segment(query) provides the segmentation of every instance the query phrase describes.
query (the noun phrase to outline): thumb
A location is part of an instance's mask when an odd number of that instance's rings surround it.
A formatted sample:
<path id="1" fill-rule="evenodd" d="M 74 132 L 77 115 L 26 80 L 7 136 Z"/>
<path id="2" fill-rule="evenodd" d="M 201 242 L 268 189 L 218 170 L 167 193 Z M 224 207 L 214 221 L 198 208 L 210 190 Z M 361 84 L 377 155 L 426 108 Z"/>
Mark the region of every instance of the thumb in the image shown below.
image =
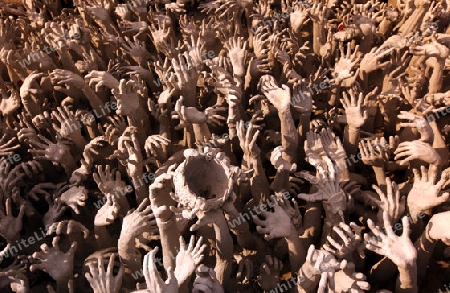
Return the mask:
<path id="1" fill-rule="evenodd" d="M 174 283 L 177 282 L 177 279 L 176 279 L 174 271 L 172 267 L 169 267 L 167 271 L 168 277 L 165 283 L 168 284 Z"/>

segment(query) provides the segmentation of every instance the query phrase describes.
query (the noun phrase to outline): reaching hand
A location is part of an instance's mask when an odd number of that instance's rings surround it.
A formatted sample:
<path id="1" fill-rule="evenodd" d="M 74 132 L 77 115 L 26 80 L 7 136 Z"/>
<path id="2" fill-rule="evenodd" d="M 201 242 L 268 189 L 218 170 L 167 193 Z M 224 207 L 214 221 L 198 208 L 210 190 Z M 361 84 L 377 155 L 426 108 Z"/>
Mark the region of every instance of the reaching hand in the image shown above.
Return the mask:
<path id="1" fill-rule="evenodd" d="M 359 69 L 358 65 L 360 58 L 358 52 L 358 45 L 354 48 L 354 52 L 352 55 L 351 42 L 348 42 L 346 53 L 345 55 L 344 51 L 344 47 L 340 45 L 340 57 L 333 69 L 334 69 L 335 81 L 337 84 L 342 85 L 347 87 L 351 86 L 354 82 L 359 73 Z"/>
<path id="2" fill-rule="evenodd" d="M 193 284 L 193 288 L 192 293 L 224 293 L 223 287 L 217 279 L 216 277 L 216 273 L 213 269 L 209 268 L 204 265 L 200 265 L 196 270 L 196 278 Z"/>
<path id="3" fill-rule="evenodd" d="M 290 220 L 289 216 L 284 209 L 280 207 L 276 199 L 272 196 L 271 200 L 274 205 L 274 212 L 269 212 L 265 210 L 265 208 L 261 207 L 261 214 L 264 219 L 265 220 L 261 220 L 258 216 L 253 215 L 253 220 L 257 225 L 256 230 L 257 228 L 258 233 L 263 234 L 266 240 L 270 240 L 274 238 L 288 237 L 292 231 L 293 225 Z"/>
<path id="4" fill-rule="evenodd" d="M 116 196 L 112 194 L 108 193 L 106 194 L 105 195 L 106 199 L 106 203 L 99 209 L 95 217 L 94 221 L 94 225 L 98 227 L 101 226 L 105 226 L 109 225 L 113 223 L 117 217 L 120 209 L 121 208 L 117 201 Z"/>
<path id="5" fill-rule="evenodd" d="M 349 89 L 348 91 L 350 95 L 350 101 L 347 94 L 347 93 L 343 91 L 343 99 L 340 99 L 345 111 L 346 119 L 348 126 L 353 129 L 360 128 L 364 124 L 368 117 L 368 112 L 365 110 L 363 110 L 364 100 L 364 96 L 362 92 L 358 94 L 358 98 L 357 100 L 356 95 L 353 90 L 354 89 Z"/>
<path id="6" fill-rule="evenodd" d="M 273 76 L 269 75 L 263 75 L 260 80 L 258 85 L 261 91 L 269 100 L 272 104 L 279 112 L 283 112 L 289 110 L 291 102 L 291 96 L 290 89 L 286 85 L 282 85 L 282 88 L 278 87 L 275 80 Z"/>
<path id="7" fill-rule="evenodd" d="M 407 141 L 400 143 L 394 153 L 395 155 L 395 160 L 406 157 L 398 163 L 401 165 L 406 165 L 409 161 L 414 160 L 421 160 L 427 163 L 435 165 L 442 165 L 442 160 L 440 156 L 434 148 L 430 144 L 420 141 L 416 140 L 414 141 Z"/>
<path id="8" fill-rule="evenodd" d="M 362 239 L 361 234 L 361 228 L 352 222 L 348 225 L 342 221 L 338 226 L 334 226 L 333 230 L 340 239 L 341 244 L 330 235 L 326 236 L 329 244 L 323 244 L 323 249 L 331 253 L 339 259 L 343 259 L 351 256 L 351 255 L 358 247 L 361 243 Z"/>
<path id="9" fill-rule="evenodd" d="M 138 207 L 137 209 L 129 211 L 124 219 L 123 219 L 121 235 L 123 234 L 133 238 L 137 237 L 141 235 L 145 232 L 157 232 L 158 228 L 154 219 L 154 216 L 151 211 L 151 207 L 148 199 L 145 199 Z"/>
<path id="10" fill-rule="evenodd" d="M 122 191 L 126 189 L 126 183 L 121 180 L 121 175 L 120 171 L 116 171 L 114 177 L 114 174 L 109 165 L 108 164 L 103 172 L 103 166 L 98 166 L 97 173 L 94 173 L 93 176 L 94 181 L 97 183 L 98 187 L 103 194 L 115 194 L 119 191 Z"/>
<path id="11" fill-rule="evenodd" d="M 318 201 L 323 200 L 325 209 L 334 214 L 339 213 L 343 218 L 343 212 L 347 206 L 347 196 L 341 188 L 339 183 L 341 171 L 332 163 L 330 159 L 326 157 L 324 161 L 328 164 L 326 169 L 321 167 L 318 168 L 318 177 L 314 177 L 304 172 L 300 172 L 303 178 L 309 181 L 318 188 L 318 192 L 311 194 L 306 194 L 302 193 L 298 194 L 298 197 L 307 201 Z"/>
<path id="12" fill-rule="evenodd" d="M 405 211 L 405 198 L 400 199 L 400 192 L 396 183 L 387 177 L 386 179 L 387 197 L 384 193 L 379 187 L 374 185 L 372 186 L 380 197 L 380 201 L 375 201 L 379 208 L 379 212 L 378 217 L 381 223 L 382 221 L 383 213 L 386 211 L 389 217 L 389 221 L 392 223 L 396 223 Z"/>
<path id="13" fill-rule="evenodd" d="M 51 235 L 54 233 L 59 236 L 64 235 L 69 236 L 75 233 L 82 233 L 85 240 L 86 239 L 87 239 L 89 235 L 89 231 L 84 225 L 77 221 L 73 220 L 64 220 L 62 221 L 53 223 L 53 224 L 49 226 L 47 233 L 47 235 Z"/>
<path id="14" fill-rule="evenodd" d="M 175 276 L 175 274 L 172 268 L 167 269 L 168 278 L 164 283 L 157 269 L 155 256 L 159 249 L 160 248 L 156 247 L 148 253 L 144 258 L 143 267 L 143 271 L 147 286 L 148 292 L 161 293 L 178 293 L 178 282 Z"/>
<path id="15" fill-rule="evenodd" d="M 19 213 L 17 217 L 14 217 L 13 214 L 11 198 L 7 198 L 5 202 L 5 207 L 6 215 L 0 208 L 0 235 L 4 238 L 9 242 L 11 242 L 16 239 L 22 229 L 22 222 L 25 210 L 25 205 L 21 205 Z"/>
<path id="16" fill-rule="evenodd" d="M 408 195 L 407 200 L 408 206 L 411 212 L 425 211 L 442 204 L 448 200 L 450 196 L 448 192 L 441 193 L 441 191 L 448 178 L 448 172 L 442 172 L 440 180 L 437 182 L 438 170 L 436 166 L 431 165 L 428 170 L 422 165 L 420 171 L 416 169 L 413 169 L 414 177 L 413 186 Z"/>
<path id="17" fill-rule="evenodd" d="M 275 288 L 280 281 L 280 271 L 282 270 L 283 266 L 282 262 L 275 257 L 273 257 L 270 255 L 266 255 L 265 262 L 261 264 L 260 273 L 257 277 L 258 283 L 263 290 L 270 290 Z"/>
<path id="18" fill-rule="evenodd" d="M 72 187 L 71 187 L 66 191 L 61 194 L 61 196 L 56 198 L 55 201 L 57 203 L 63 203 L 70 207 L 76 214 L 80 214 L 80 212 L 78 208 L 78 206 L 85 206 L 85 201 L 88 197 L 88 193 L 87 189 L 83 186 L 74 186 Z"/>
<path id="19" fill-rule="evenodd" d="M 394 232 L 389 217 L 388 212 L 384 210 L 383 216 L 385 232 L 382 232 L 379 226 L 375 226 L 371 220 L 368 220 L 368 224 L 375 237 L 371 237 L 367 234 L 364 235 L 367 249 L 371 250 L 378 254 L 386 256 L 396 265 L 400 268 L 407 269 L 412 262 L 415 262 L 417 252 L 412 242 L 409 237 L 410 231 L 409 221 L 407 217 L 402 217 L 403 231 L 402 236 L 397 236 Z"/>
<path id="20" fill-rule="evenodd" d="M 234 37 L 229 40 L 228 46 L 229 52 L 229 56 L 233 67 L 233 71 L 235 75 L 242 77 L 244 76 L 246 72 L 245 65 L 245 61 L 247 53 L 248 41 L 244 42 L 242 38 L 236 37 Z"/>
<path id="21" fill-rule="evenodd" d="M 137 83 L 133 80 L 126 81 L 125 79 L 121 79 L 117 89 L 115 88 L 112 89 L 112 93 L 117 100 L 117 114 L 129 116 L 135 113 L 139 107 L 139 102 L 140 98 L 137 92 Z"/>
<path id="22" fill-rule="evenodd" d="M 206 244 L 201 245 L 204 238 L 200 237 L 194 247 L 195 236 L 191 236 L 189 246 L 187 246 L 182 236 L 180 236 L 180 250 L 176 257 L 176 267 L 174 273 L 179 285 L 180 285 L 187 281 L 191 276 L 195 269 L 200 263 L 203 259 L 203 252 L 207 246 Z"/>
<path id="23" fill-rule="evenodd" d="M 245 123 L 241 120 L 236 123 L 236 127 L 237 135 L 239 139 L 240 146 L 246 156 L 250 157 L 254 157 L 259 156 L 260 150 L 256 142 L 259 135 L 260 131 L 255 128 L 251 122 Z"/>
<path id="24" fill-rule="evenodd" d="M 59 282 L 63 282 L 73 278 L 73 264 L 75 252 L 77 248 L 77 242 L 72 243 L 68 252 L 64 253 L 59 248 L 59 237 L 55 237 L 54 236 L 51 249 L 46 243 L 42 244 L 41 247 L 42 252 L 34 252 L 31 258 L 31 262 L 40 261 L 37 263 L 35 263 L 30 266 L 30 271 L 42 270 L 49 274 L 55 281 Z"/>
<path id="25" fill-rule="evenodd" d="M 116 276 L 114 276 L 114 261 L 116 254 L 112 253 L 110 256 L 106 272 L 104 266 L 104 257 L 98 257 L 96 261 L 97 263 L 97 268 L 95 265 L 95 261 L 89 261 L 89 272 L 85 272 L 85 277 L 89 282 L 91 287 L 94 291 L 94 293 L 117 293 L 121 290 L 122 280 L 124 273 L 124 266 L 120 264 L 120 268 Z"/>

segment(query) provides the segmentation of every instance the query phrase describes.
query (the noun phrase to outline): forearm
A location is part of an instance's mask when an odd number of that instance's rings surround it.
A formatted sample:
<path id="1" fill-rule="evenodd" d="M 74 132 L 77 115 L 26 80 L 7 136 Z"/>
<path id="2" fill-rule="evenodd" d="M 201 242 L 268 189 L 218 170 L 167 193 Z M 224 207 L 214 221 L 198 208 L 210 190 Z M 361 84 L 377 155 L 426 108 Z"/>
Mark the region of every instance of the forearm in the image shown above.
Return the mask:
<path id="1" fill-rule="evenodd" d="M 81 135 L 81 134 L 72 138 L 72 141 L 76 147 L 77 151 L 80 153 L 82 153 L 86 145 L 86 141 L 84 139 Z"/>
<path id="2" fill-rule="evenodd" d="M 312 293 L 316 292 L 316 288 L 318 284 L 320 279 L 319 276 L 315 275 L 308 267 L 309 263 L 304 263 L 298 273 L 298 283 L 297 290 L 298 288 L 298 293 Z"/>
<path id="3" fill-rule="evenodd" d="M 135 247 L 135 237 L 126 233 L 121 233 L 118 242 L 118 253 L 121 261 L 130 271 L 135 272 L 141 270 L 141 255 Z"/>
<path id="4" fill-rule="evenodd" d="M 422 234 L 420 238 L 414 243 L 414 245 L 417 251 L 417 273 L 418 271 L 417 278 L 417 284 L 421 284 L 425 277 L 427 270 L 428 264 L 437 242 L 428 235 L 429 227 L 428 225 L 425 230 Z"/>
<path id="5" fill-rule="evenodd" d="M 217 248 L 216 257 L 216 263 L 215 270 L 217 274 L 217 278 L 221 284 L 227 284 L 230 279 L 232 265 L 233 255 L 233 241 L 229 232 L 229 230 L 224 218 L 214 223 L 214 227 L 216 239 L 216 250 Z"/>
<path id="6" fill-rule="evenodd" d="M 347 126 L 344 131 L 344 140 L 343 145 L 346 152 L 347 156 L 352 155 L 356 155 L 356 154 L 358 150 L 358 146 L 360 138 L 360 129 Z M 351 170 L 354 165 L 353 165 L 348 167 L 350 167 Z"/>
<path id="7" fill-rule="evenodd" d="M 314 21 L 313 24 L 313 49 L 314 53 L 318 56 L 320 56 L 320 48 L 325 45 L 327 37 L 326 24 L 325 22 L 321 21 Z"/>
<path id="8" fill-rule="evenodd" d="M 288 244 L 290 264 L 291 270 L 292 271 L 294 272 L 300 269 L 301 265 L 305 261 L 306 257 L 306 252 L 301 242 L 297 231 L 293 224 L 291 223 L 290 235 L 286 238 L 287 244 Z"/>
<path id="9" fill-rule="evenodd" d="M 66 173 L 69 177 L 72 175 L 73 171 L 77 169 L 77 166 L 74 159 L 71 155 L 66 155 L 61 163 L 61 165 L 64 169 Z"/>
<path id="10" fill-rule="evenodd" d="M 336 164 L 339 169 L 341 173 L 340 183 L 341 182 L 346 182 L 350 181 L 350 173 L 348 167 L 348 165 L 346 159 L 339 159 L 341 160 L 336 160 Z"/>
<path id="11" fill-rule="evenodd" d="M 259 245 L 262 241 L 250 232 L 249 224 L 233 206 L 233 209 L 225 211 L 225 217 L 227 221 L 230 231 L 235 235 L 237 239 L 237 243 L 243 248 L 250 250 L 258 250 L 260 246 Z M 263 248 L 266 245 L 262 245 Z"/>
<path id="12" fill-rule="evenodd" d="M 97 113 L 101 113 L 101 108 L 102 110 L 103 103 L 100 99 L 90 87 L 88 84 L 84 84 L 86 85 L 82 88 L 82 91 L 85 96 L 89 102 L 91 106 L 96 112 Z"/>
<path id="13" fill-rule="evenodd" d="M 445 162 L 448 162 L 449 156 L 449 151 L 446 145 L 444 137 L 443 137 L 435 120 L 429 123 L 433 131 L 433 141 L 432 145 L 435 150 L 439 154 L 440 158 L 439 162 L 435 164 L 432 164 L 439 168 L 443 165 L 445 165 L 444 161 Z"/>
<path id="14" fill-rule="evenodd" d="M 398 292 L 403 293 L 417 293 L 418 291 L 417 280 L 417 268 L 416 259 L 412 259 L 410 263 L 404 268 L 399 268 L 399 275 L 397 279 L 396 288 L 396 293 Z"/>
<path id="15" fill-rule="evenodd" d="M 140 149 L 144 149 L 145 142 L 147 138 L 152 132 L 151 125 L 147 114 L 144 110 L 143 107 L 139 107 L 132 115 L 127 116 L 127 119 L 129 126 L 136 127 L 137 131 L 136 135 L 138 139 Z"/>
<path id="16" fill-rule="evenodd" d="M 56 289 L 56 293 L 70 293 L 68 285 L 69 278 L 62 280 L 57 280 L 56 283 L 57 284 Z"/>
<path id="17" fill-rule="evenodd" d="M 382 186 L 386 186 L 386 177 L 384 167 L 376 166 L 372 166 L 373 169 L 375 173 L 377 184 L 377 185 L 381 187 Z"/>
<path id="18" fill-rule="evenodd" d="M 260 203 L 265 201 L 269 199 L 270 195 L 270 188 L 269 183 L 265 174 L 263 166 L 259 156 L 257 156 L 249 159 L 249 167 L 253 169 L 254 171 L 253 177 L 250 180 L 250 187 L 252 195 L 256 202 Z"/>
<path id="19" fill-rule="evenodd" d="M 137 202 L 140 203 L 146 199 L 149 195 L 149 190 L 147 185 L 142 182 L 143 175 L 143 171 L 141 170 L 138 171 L 136 175 L 132 177 L 133 186 L 135 187 L 135 191 Z"/>
<path id="20" fill-rule="evenodd" d="M 179 250 L 179 236 L 180 234 L 177 227 L 175 220 L 175 216 L 172 212 L 172 216 L 166 221 L 162 221 L 157 218 L 157 223 L 159 230 L 160 239 L 162 248 L 163 256 L 163 263 L 166 270 L 170 267 L 175 268 L 175 261 L 177 253 Z"/>
<path id="21" fill-rule="evenodd" d="M 111 236 L 107 229 L 107 226 L 98 226 L 94 225 L 94 233 L 97 245 L 99 249 L 100 249 L 117 246 L 115 241 Z"/>
<path id="22" fill-rule="evenodd" d="M 279 112 L 279 117 L 281 121 L 281 129 L 282 145 L 285 150 L 283 153 L 283 158 L 291 163 L 297 163 L 298 138 L 298 136 L 292 116 L 289 107 L 280 111 Z"/>
<path id="23" fill-rule="evenodd" d="M 73 60 L 71 56 L 68 52 L 69 51 L 64 48 L 64 45 L 58 49 L 57 52 L 60 58 L 60 60 L 62 64 L 62 68 L 68 70 L 77 74 L 81 74 L 75 65 L 75 63 Z"/>
<path id="24" fill-rule="evenodd" d="M 278 170 L 273 181 L 271 186 L 274 191 L 277 192 L 281 192 L 285 190 L 286 190 L 289 185 L 289 177 L 290 173 L 289 170 Z"/>
<path id="25" fill-rule="evenodd" d="M 206 137 L 207 139 L 211 138 L 211 133 L 206 122 L 205 123 L 199 124 L 194 124 L 192 125 L 195 137 L 195 141 L 204 142 Z"/>
<path id="26" fill-rule="evenodd" d="M 302 147 L 306 138 L 306 133 L 309 132 L 310 128 L 311 112 L 308 112 L 300 114 L 300 119 L 297 130 L 298 136 L 298 148 L 297 153 L 302 157 L 298 160 L 302 162 L 305 158 L 305 155 L 303 147 Z"/>

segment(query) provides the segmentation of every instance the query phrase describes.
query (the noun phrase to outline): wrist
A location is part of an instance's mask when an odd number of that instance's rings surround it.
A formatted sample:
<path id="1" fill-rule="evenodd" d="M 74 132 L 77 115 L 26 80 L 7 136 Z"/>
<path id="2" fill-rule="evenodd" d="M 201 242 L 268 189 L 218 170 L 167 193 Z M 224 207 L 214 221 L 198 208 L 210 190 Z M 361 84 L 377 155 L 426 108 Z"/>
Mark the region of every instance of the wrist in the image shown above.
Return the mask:
<path id="1" fill-rule="evenodd" d="M 360 131 L 360 127 L 358 127 L 348 124 L 347 129 L 349 133 L 359 133 Z"/>

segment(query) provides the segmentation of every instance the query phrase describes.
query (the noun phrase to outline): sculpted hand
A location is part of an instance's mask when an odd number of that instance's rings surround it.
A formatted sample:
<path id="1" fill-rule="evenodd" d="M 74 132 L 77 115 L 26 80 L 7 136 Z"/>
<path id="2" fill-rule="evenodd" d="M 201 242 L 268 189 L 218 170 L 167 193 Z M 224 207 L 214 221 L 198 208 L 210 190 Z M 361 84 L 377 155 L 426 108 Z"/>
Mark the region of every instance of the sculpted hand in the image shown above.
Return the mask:
<path id="1" fill-rule="evenodd" d="M 252 157 L 259 155 L 260 150 L 256 142 L 259 135 L 260 131 L 255 128 L 251 122 L 245 123 L 241 120 L 236 123 L 236 129 L 239 140 L 240 147 L 247 156 Z"/>
<path id="2" fill-rule="evenodd" d="M 389 217 L 388 212 L 384 211 L 383 215 L 385 232 L 381 231 L 380 227 L 375 225 L 369 218 L 368 225 L 375 237 L 371 237 L 367 234 L 363 235 L 366 243 L 366 248 L 376 253 L 387 257 L 396 265 L 400 268 L 407 269 L 412 261 L 415 261 L 417 253 L 413 244 L 409 237 L 410 229 L 408 217 L 402 217 L 403 231 L 402 236 L 398 236 L 394 233 Z"/>
<path id="3" fill-rule="evenodd" d="M 159 293 L 178 293 L 178 282 L 175 276 L 173 269 L 171 268 L 167 269 L 168 278 L 164 283 L 157 269 L 155 256 L 159 249 L 157 246 L 153 250 L 148 253 L 144 258 L 143 267 L 143 271 L 147 286 L 148 292 Z"/>
<path id="4" fill-rule="evenodd" d="M 229 50 L 229 55 L 232 65 L 234 74 L 235 74 L 242 77 L 245 75 L 246 71 L 245 65 L 245 61 L 247 53 L 248 41 L 243 42 L 243 38 L 237 37 L 232 37 L 227 45 L 227 46 Z"/>
<path id="5" fill-rule="evenodd" d="M 112 89 L 112 93 L 117 100 L 117 114 L 122 115 L 128 116 L 133 114 L 139 107 L 139 102 L 140 98 L 137 92 L 137 87 L 136 81 L 132 80 L 126 81 L 125 79 L 121 79 L 117 89 L 115 88 Z"/>
<path id="6" fill-rule="evenodd" d="M 120 209 L 121 208 L 117 201 L 117 200 L 113 194 L 108 193 L 104 195 L 106 196 L 106 202 L 98 211 L 95 217 L 94 221 L 94 225 L 97 226 L 105 226 L 109 225 L 113 223 L 117 217 Z"/>
<path id="7" fill-rule="evenodd" d="M 136 210 L 130 210 L 126 216 L 123 220 L 121 235 L 125 234 L 131 238 L 135 238 L 142 235 L 142 233 L 147 232 L 157 232 L 158 228 L 154 219 L 154 215 L 152 213 L 150 204 L 148 199 L 145 199 L 138 207 Z"/>
<path id="8" fill-rule="evenodd" d="M 430 165 L 428 171 L 425 166 L 421 166 L 420 173 L 418 169 L 413 169 L 414 177 L 413 186 L 408 195 L 407 201 L 410 212 L 417 212 L 422 211 L 422 212 L 440 205 L 447 201 L 450 196 L 449 192 L 442 192 L 442 188 L 448 179 L 449 173 L 445 172 L 441 172 L 441 179 L 437 182 L 438 170 L 437 166 Z"/>
<path id="9" fill-rule="evenodd" d="M 78 233 L 82 233 L 84 237 L 84 239 L 87 239 L 89 235 L 89 231 L 84 225 L 77 221 L 73 220 L 64 220 L 62 221 L 53 223 L 48 229 L 47 234 L 47 235 L 51 235 L 54 233 L 59 236 L 62 235 L 70 236 L 71 234 Z"/>
<path id="10" fill-rule="evenodd" d="M 411 127 L 416 128 L 419 132 L 421 137 L 420 140 L 421 141 L 431 144 L 433 143 L 434 135 L 433 131 L 426 118 L 406 111 L 401 111 L 399 115 L 398 116 L 399 119 L 402 119 L 409 120 L 409 122 L 402 122 L 400 123 L 400 127 Z"/>
<path id="11" fill-rule="evenodd" d="M 195 236 L 191 236 L 190 242 L 187 247 L 186 244 L 182 236 L 180 236 L 180 250 L 176 257 L 176 267 L 174 273 L 179 285 L 183 284 L 185 282 L 190 278 L 195 269 L 200 263 L 203 259 L 203 252 L 207 246 L 206 244 L 201 245 L 204 238 L 200 237 L 194 247 Z"/>
<path id="12" fill-rule="evenodd" d="M 5 207 L 6 215 L 0 208 L 0 235 L 4 238 L 9 242 L 12 242 L 19 234 L 22 229 L 22 222 L 25 210 L 25 205 L 21 204 L 19 213 L 17 217 L 13 217 L 12 202 L 11 198 L 7 198 L 5 202 Z"/>
<path id="13" fill-rule="evenodd" d="M 64 282 L 69 280 L 73 278 L 73 264 L 75 252 L 77 248 L 77 242 L 72 243 L 68 252 L 64 253 L 59 248 L 59 237 L 55 237 L 54 236 L 51 249 L 46 243 L 42 244 L 41 247 L 42 252 L 34 252 L 30 259 L 34 263 L 30 267 L 30 271 L 42 270 L 49 274 L 55 281 L 60 282 Z"/>
<path id="14" fill-rule="evenodd" d="M 196 278 L 193 284 L 193 288 L 192 293 L 224 293 L 223 287 L 217 279 L 216 277 L 216 273 L 214 270 L 203 265 L 200 265 L 196 271 Z"/>
<path id="15" fill-rule="evenodd" d="M 257 216 L 253 215 L 253 220 L 257 226 L 256 228 L 259 234 L 264 234 L 265 240 L 270 240 L 274 238 L 288 237 L 293 227 L 293 225 L 288 215 L 285 210 L 281 207 L 279 205 L 275 198 L 272 196 L 271 200 L 274 205 L 274 212 L 269 212 L 261 207 L 261 214 L 264 219 L 262 220 Z"/>
<path id="16" fill-rule="evenodd" d="M 114 173 L 111 170 L 110 165 L 106 165 L 104 172 L 103 170 L 103 166 L 98 166 L 97 173 L 94 173 L 93 176 L 94 181 L 97 183 L 98 187 L 103 194 L 114 194 L 118 191 L 126 190 L 126 183 L 121 180 L 121 175 L 120 171 L 116 171 L 114 177 Z"/>
<path id="17" fill-rule="evenodd" d="M 284 111 L 289 110 L 291 102 L 291 96 L 290 89 L 286 85 L 282 85 L 282 88 L 278 87 L 275 80 L 273 76 L 269 75 L 263 75 L 260 80 L 258 86 L 263 94 L 264 94 L 278 111 Z"/>
<path id="18" fill-rule="evenodd" d="M 334 67 L 335 83 L 345 86 L 351 86 L 354 82 L 359 73 L 359 69 L 358 65 L 360 58 L 358 52 L 358 45 L 354 48 L 354 52 L 352 55 L 351 43 L 350 45 L 350 41 L 347 46 L 346 55 L 344 52 L 344 47 L 340 45 L 340 57 Z"/>
<path id="19" fill-rule="evenodd" d="M 370 284 L 366 281 L 366 277 L 363 273 L 355 272 L 355 265 L 352 263 L 348 263 L 346 268 L 335 273 L 335 285 L 336 283 L 335 292 L 338 293 L 344 293 L 349 292 L 349 290 L 353 293 L 363 293 L 370 289 Z"/>
<path id="20" fill-rule="evenodd" d="M 55 201 L 57 203 L 63 203 L 70 207 L 77 215 L 81 213 L 80 212 L 78 208 L 78 206 L 85 206 L 85 201 L 88 197 L 88 193 L 87 189 L 83 186 L 74 186 L 72 187 L 71 187 L 66 191 L 61 194 L 61 196 L 56 198 Z"/>
<path id="21" fill-rule="evenodd" d="M 69 110 L 67 106 L 63 108 L 58 107 L 57 110 L 52 112 L 52 116 L 56 118 L 60 123 L 61 126 L 59 127 L 55 124 L 53 124 L 53 128 L 63 137 L 75 142 L 80 141 L 85 142 L 81 134 L 81 126 L 78 125 L 79 122 L 73 112 Z"/>
<path id="22" fill-rule="evenodd" d="M 414 160 L 421 160 L 427 163 L 435 165 L 440 165 L 442 164 L 440 155 L 437 152 L 430 144 L 420 141 L 417 140 L 413 141 L 407 141 L 400 143 L 394 153 L 395 155 L 395 160 L 406 157 L 398 163 L 401 165 L 406 165 L 409 161 Z"/>
<path id="23" fill-rule="evenodd" d="M 364 101 L 364 97 L 363 92 L 359 93 L 358 97 L 357 99 L 353 89 L 349 89 L 348 91 L 350 95 L 350 100 L 348 97 L 347 93 L 343 91 L 343 99 L 340 100 L 344 108 L 346 117 L 346 121 L 350 128 L 360 128 L 364 124 L 368 117 L 368 112 L 365 110 L 363 110 Z"/>
<path id="24" fill-rule="evenodd" d="M 333 230 L 336 236 L 334 238 L 330 235 L 327 236 L 328 243 L 323 245 L 323 249 L 333 254 L 337 258 L 341 260 L 350 256 L 358 247 L 362 241 L 361 232 L 361 228 L 351 221 L 350 226 L 343 222 L 340 222 L 339 225 L 333 227 Z M 336 240 L 334 239 L 340 239 L 340 241 Z M 338 243 L 341 242 L 342 244 Z"/>
<path id="25" fill-rule="evenodd" d="M 384 193 L 379 187 L 374 185 L 372 186 L 380 197 L 380 201 L 375 201 L 379 208 L 379 212 L 378 217 L 380 222 L 382 222 L 384 212 L 387 212 L 389 219 L 390 223 L 395 223 L 399 220 L 401 216 L 405 211 L 405 198 L 400 199 L 400 192 L 396 183 L 387 177 L 386 179 L 387 197 Z"/>
<path id="26" fill-rule="evenodd" d="M 94 293 L 117 293 L 120 291 L 122 284 L 122 280 L 124 272 L 124 266 L 120 264 L 120 268 L 116 276 L 114 276 L 114 261 L 116 254 L 112 253 L 110 256 L 108 266 L 105 272 L 103 261 L 103 257 L 98 257 L 97 261 L 97 268 L 94 261 L 89 261 L 89 272 L 85 272 L 85 277 L 89 282 L 91 287 L 94 291 Z"/>
<path id="27" fill-rule="evenodd" d="M 263 290 L 270 290 L 276 287 L 280 280 L 280 271 L 282 270 L 283 266 L 282 262 L 275 257 L 266 254 L 265 261 L 260 268 L 260 273 L 257 277 L 258 283 Z"/>

